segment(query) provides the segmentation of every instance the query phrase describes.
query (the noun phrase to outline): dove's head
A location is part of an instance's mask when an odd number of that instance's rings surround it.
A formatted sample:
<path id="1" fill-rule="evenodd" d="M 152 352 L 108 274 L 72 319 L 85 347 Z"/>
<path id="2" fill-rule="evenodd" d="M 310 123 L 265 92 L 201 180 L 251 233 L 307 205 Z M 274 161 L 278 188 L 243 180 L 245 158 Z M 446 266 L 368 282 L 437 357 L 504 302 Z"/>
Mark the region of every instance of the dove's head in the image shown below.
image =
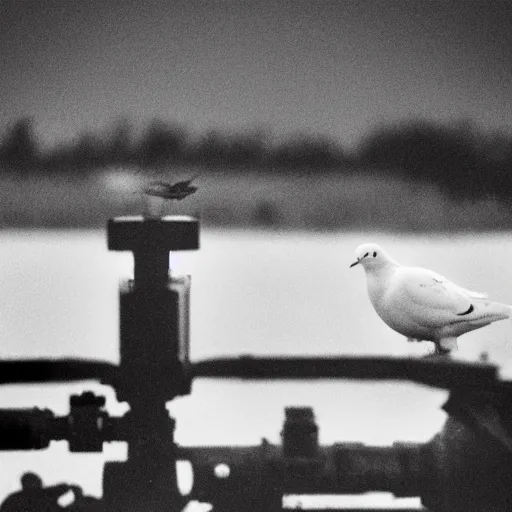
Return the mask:
<path id="1" fill-rule="evenodd" d="M 379 245 L 374 243 L 366 243 L 358 246 L 355 251 L 356 260 L 349 266 L 352 267 L 361 264 L 365 270 L 372 270 L 384 267 L 390 263 L 395 263 Z"/>

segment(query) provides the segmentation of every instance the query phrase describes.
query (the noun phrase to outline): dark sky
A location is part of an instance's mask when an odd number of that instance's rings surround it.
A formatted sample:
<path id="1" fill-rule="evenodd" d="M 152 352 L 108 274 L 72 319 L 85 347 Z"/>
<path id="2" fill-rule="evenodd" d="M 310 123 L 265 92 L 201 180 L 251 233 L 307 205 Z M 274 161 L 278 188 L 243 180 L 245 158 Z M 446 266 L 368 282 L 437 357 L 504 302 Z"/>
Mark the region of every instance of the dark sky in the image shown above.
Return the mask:
<path id="1" fill-rule="evenodd" d="M 484 127 L 512 128 L 512 1 L 456 1 L 394 0 L 245 2 L 153 0 L 0 0 L 0 130 L 19 116 L 33 116 L 39 133 L 47 143 L 70 137 L 82 130 L 104 127 L 116 117 L 126 116 L 141 124 L 155 117 L 183 121 L 189 128 L 269 126 L 277 133 L 305 130 L 332 135 L 345 144 L 352 144 L 375 123 L 418 116 L 445 120 L 471 118 Z"/>

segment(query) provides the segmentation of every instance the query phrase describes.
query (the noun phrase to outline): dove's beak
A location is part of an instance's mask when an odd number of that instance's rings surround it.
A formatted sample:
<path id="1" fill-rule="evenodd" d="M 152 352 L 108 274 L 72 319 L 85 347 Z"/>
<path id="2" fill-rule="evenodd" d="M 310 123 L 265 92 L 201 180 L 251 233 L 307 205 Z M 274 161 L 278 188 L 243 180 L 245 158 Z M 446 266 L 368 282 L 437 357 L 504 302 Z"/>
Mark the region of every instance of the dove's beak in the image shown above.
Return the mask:
<path id="1" fill-rule="evenodd" d="M 351 264 L 350 267 L 351 268 L 355 266 L 361 262 L 358 260 L 357 260 Z"/>

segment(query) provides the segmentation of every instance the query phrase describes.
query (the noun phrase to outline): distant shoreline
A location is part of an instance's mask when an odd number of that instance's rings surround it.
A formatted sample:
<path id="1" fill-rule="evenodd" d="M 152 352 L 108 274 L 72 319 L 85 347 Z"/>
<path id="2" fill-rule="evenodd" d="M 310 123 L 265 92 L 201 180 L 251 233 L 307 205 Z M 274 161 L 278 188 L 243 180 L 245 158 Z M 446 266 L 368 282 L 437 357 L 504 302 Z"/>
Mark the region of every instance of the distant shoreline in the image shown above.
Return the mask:
<path id="1" fill-rule="evenodd" d="M 148 207 L 148 199 L 140 192 L 151 179 L 175 180 L 186 179 L 196 175 L 197 193 L 182 201 L 155 206 L 165 214 L 181 213 L 194 215 L 200 218 L 205 226 L 239 228 L 254 228 L 319 231 L 356 230 L 365 229 L 404 232 L 430 232 L 491 231 L 512 229 L 512 207 L 495 199 L 455 200 L 447 196 L 435 185 L 408 182 L 371 169 L 355 174 L 316 172 L 297 173 L 223 170 L 210 171 L 199 168 L 177 167 L 161 169 L 148 176 L 130 168 L 112 167 L 80 178 L 42 175 L 18 177 L 4 173 L 0 179 L 0 228 L 86 228 L 103 227 L 108 218 L 120 215 L 144 214 Z"/>

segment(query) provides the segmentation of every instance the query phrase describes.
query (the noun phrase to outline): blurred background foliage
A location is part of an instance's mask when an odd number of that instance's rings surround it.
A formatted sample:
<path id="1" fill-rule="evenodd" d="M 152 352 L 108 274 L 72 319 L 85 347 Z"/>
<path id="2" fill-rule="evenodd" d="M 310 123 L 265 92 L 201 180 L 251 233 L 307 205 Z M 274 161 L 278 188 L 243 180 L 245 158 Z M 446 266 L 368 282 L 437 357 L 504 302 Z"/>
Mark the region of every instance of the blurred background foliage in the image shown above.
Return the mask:
<path id="1" fill-rule="evenodd" d="M 369 227 L 406 230 L 505 229 L 512 227 L 512 137 L 502 132 L 485 132 L 468 120 L 445 124 L 418 119 L 377 126 L 363 138 L 355 149 L 348 150 L 332 139 L 319 134 L 297 133 L 274 139 L 268 130 L 257 128 L 237 133 L 214 130 L 195 135 L 179 124 L 156 119 L 137 132 L 128 118 L 117 119 L 102 133 L 82 133 L 74 140 L 48 148 L 41 147 L 32 118 L 26 117 L 9 126 L 0 140 L 0 167 L 3 177 L 3 206 L 0 210 L 2 226 L 35 225 L 96 225 L 112 214 L 140 213 L 145 201 L 132 193 L 143 188 L 146 179 L 184 179 L 199 174 L 206 183 L 198 200 L 189 206 L 196 215 L 199 208 L 207 223 L 226 225 L 327 229 Z"/>

